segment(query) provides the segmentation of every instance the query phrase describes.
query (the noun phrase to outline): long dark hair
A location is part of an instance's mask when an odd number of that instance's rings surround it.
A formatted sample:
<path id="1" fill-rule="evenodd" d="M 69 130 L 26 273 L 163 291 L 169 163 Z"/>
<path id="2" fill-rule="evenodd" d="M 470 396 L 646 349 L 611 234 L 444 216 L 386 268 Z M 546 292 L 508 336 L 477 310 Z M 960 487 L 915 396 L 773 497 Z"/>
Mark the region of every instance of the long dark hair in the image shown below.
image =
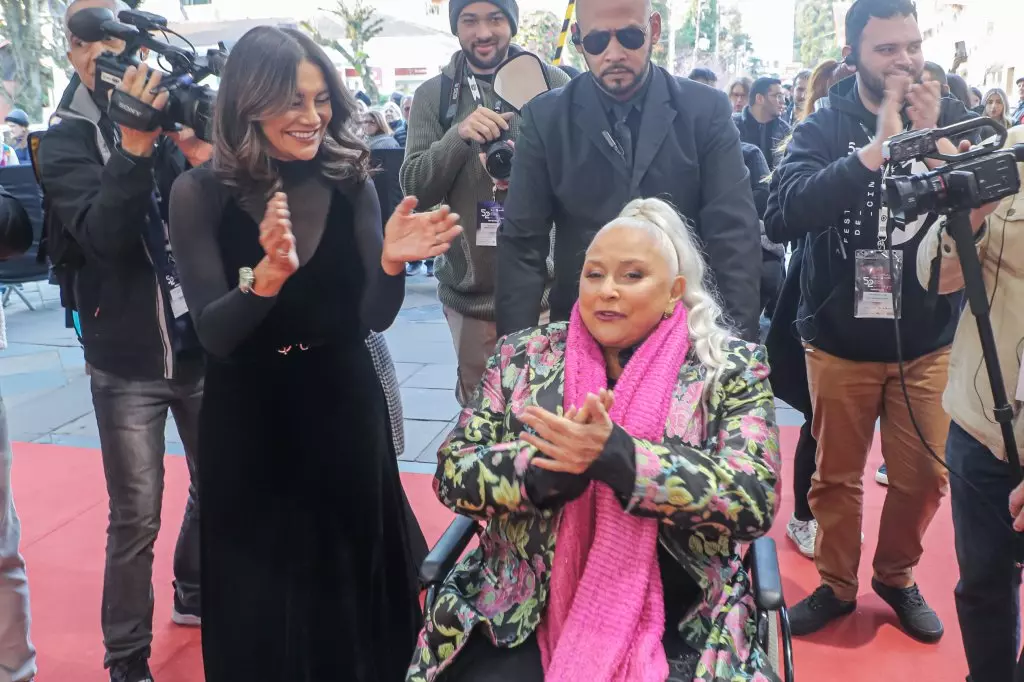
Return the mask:
<path id="1" fill-rule="evenodd" d="M 330 97 L 332 116 L 316 158 L 323 176 L 331 180 L 363 182 L 368 176 L 369 150 L 351 129 L 350 122 L 356 107 L 354 99 L 342 82 L 326 53 L 307 35 L 295 29 L 260 26 L 249 30 L 232 49 L 222 75 L 214 116 L 214 145 L 213 168 L 222 181 L 247 193 L 257 191 L 268 195 L 281 187 L 277 163 L 270 153 L 270 145 L 262 131 L 260 121 L 284 111 L 290 106 L 297 86 L 298 65 L 305 60 L 315 65 L 322 71 Z"/>

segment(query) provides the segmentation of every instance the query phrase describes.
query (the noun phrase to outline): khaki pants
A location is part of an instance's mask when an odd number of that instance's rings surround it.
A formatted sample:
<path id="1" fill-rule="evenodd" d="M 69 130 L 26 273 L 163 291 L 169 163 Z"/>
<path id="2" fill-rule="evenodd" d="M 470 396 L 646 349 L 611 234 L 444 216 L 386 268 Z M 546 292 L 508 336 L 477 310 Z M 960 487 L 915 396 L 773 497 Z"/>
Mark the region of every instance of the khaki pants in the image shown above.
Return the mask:
<path id="1" fill-rule="evenodd" d="M 487 361 L 494 352 L 497 339 L 495 322 L 465 316 L 445 306 L 443 310 L 452 335 L 458 364 L 457 372 L 456 397 L 462 408 L 468 404 L 483 376 Z M 550 321 L 550 311 L 543 311 L 538 324 L 543 325 Z"/>
<path id="2" fill-rule="evenodd" d="M 880 417 L 881 444 L 889 482 L 881 517 L 873 569 L 875 577 L 886 585 L 901 589 L 915 584 L 912 572 L 923 554 L 922 539 L 948 488 L 947 472 L 929 456 L 912 425 L 901 387 L 897 363 L 854 362 L 836 357 L 810 346 L 805 346 L 809 386 L 813 408 L 812 432 L 818 443 L 816 458 L 817 469 L 812 479 L 809 502 L 818 526 L 814 559 L 823 584 L 830 586 L 840 600 L 851 601 L 857 598 L 863 510 L 863 479 L 876 421 Z M 947 381 L 948 347 L 904 364 L 907 388 L 915 418 L 933 451 L 942 458 L 950 419 L 944 412 L 940 401 Z"/>

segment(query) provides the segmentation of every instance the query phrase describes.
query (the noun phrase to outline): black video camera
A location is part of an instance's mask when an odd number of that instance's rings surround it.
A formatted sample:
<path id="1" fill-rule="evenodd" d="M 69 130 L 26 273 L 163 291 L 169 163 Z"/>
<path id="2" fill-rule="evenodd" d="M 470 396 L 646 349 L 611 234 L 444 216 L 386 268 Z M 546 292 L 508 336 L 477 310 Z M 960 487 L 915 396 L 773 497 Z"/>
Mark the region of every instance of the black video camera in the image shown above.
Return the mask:
<path id="1" fill-rule="evenodd" d="M 891 165 L 913 160 L 935 159 L 945 161 L 946 165 L 918 175 L 885 178 L 885 199 L 894 216 L 910 223 L 923 213 L 951 214 L 955 212 L 974 209 L 1015 194 L 1020 190 L 1021 181 L 1017 166 L 1017 162 L 1024 162 L 1024 145 L 1017 145 L 1011 149 L 1003 149 L 1007 138 L 1006 128 L 990 118 L 974 118 L 943 128 L 907 132 L 896 136 L 883 143 L 883 156 Z M 945 154 L 938 151 L 937 142 L 943 138 L 953 139 L 982 128 L 993 128 L 998 134 L 995 142 L 990 138 L 980 145 L 958 154 Z"/>
<path id="2" fill-rule="evenodd" d="M 219 76 L 227 59 L 227 50 L 221 42 L 218 49 L 208 50 L 206 57 L 199 57 L 196 52 L 167 44 L 153 37 L 154 32 L 177 34 L 167 28 L 167 19 L 156 14 L 135 10 L 124 10 L 116 16 L 108 8 L 92 7 L 77 11 L 68 22 L 70 32 L 84 42 L 97 42 L 113 38 L 122 40 L 127 44 L 120 55 L 106 53 L 97 58 L 95 68 L 95 87 L 98 93 L 109 95 L 109 116 L 117 123 L 136 130 L 149 131 L 159 128 L 174 132 L 182 125 L 193 129 L 197 137 L 207 142 L 211 140 L 213 115 L 216 93 L 211 87 L 198 84 L 209 75 Z M 160 55 L 170 67 L 160 82 L 160 89 L 170 93 L 168 104 L 164 110 L 158 110 L 116 89 L 128 67 L 140 65 L 138 54 L 141 49 L 148 49 Z"/>

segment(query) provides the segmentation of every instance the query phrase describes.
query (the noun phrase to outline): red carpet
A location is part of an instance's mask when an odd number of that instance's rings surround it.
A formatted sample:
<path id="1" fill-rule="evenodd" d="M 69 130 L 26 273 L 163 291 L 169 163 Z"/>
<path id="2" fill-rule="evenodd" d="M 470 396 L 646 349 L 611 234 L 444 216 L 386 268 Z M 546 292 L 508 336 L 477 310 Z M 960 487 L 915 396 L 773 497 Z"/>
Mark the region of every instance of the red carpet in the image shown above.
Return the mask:
<path id="1" fill-rule="evenodd" d="M 15 445 L 14 490 L 23 525 L 23 549 L 27 559 L 32 593 L 35 643 L 40 653 L 41 682 L 105 682 L 99 615 L 107 509 L 104 480 L 98 452 L 70 447 L 19 443 Z M 796 679 L 808 682 L 840 680 L 847 682 L 873 682 L 879 679 L 915 679 L 959 682 L 967 675 L 953 604 L 956 569 L 948 504 L 941 509 L 926 540 L 926 556 L 917 574 L 922 590 L 946 624 L 946 636 L 937 646 L 920 645 L 899 632 L 890 610 L 870 591 L 870 563 L 884 491 L 872 481 L 866 483 L 867 502 L 861 596 L 857 613 L 811 638 L 796 641 Z M 152 666 L 158 682 L 201 682 L 202 670 L 198 631 L 181 629 L 171 624 L 171 556 L 184 504 L 187 476 L 182 458 L 168 457 L 163 531 L 157 544 L 154 581 L 156 593 L 155 636 Z M 792 505 L 787 462 L 784 501 L 772 533 L 779 543 L 787 602 L 793 604 L 818 585 L 813 563 L 797 555 L 784 535 Z M 439 536 L 452 516 L 433 498 L 428 475 L 404 474 L 403 479 L 414 509 L 430 542 Z M 783 428 L 783 451 L 791 452 L 797 436 L 796 428 Z M 881 461 L 876 444 L 870 471 Z"/>

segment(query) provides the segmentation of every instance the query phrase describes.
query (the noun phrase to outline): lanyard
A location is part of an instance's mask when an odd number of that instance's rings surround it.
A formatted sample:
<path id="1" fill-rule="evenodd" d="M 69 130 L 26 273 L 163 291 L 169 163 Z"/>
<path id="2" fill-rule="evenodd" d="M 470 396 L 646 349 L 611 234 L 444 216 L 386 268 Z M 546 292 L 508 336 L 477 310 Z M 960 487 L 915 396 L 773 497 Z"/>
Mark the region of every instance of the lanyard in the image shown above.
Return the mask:
<path id="1" fill-rule="evenodd" d="M 448 120 L 453 121 L 456 115 L 461 94 L 462 86 L 464 80 L 468 84 L 471 95 L 475 103 L 479 106 L 484 106 L 484 101 L 476 79 L 472 72 L 466 68 L 466 61 L 464 55 L 460 55 L 457 66 L 450 99 L 446 116 Z M 495 107 L 495 111 L 501 112 L 500 100 Z"/>
<path id="2" fill-rule="evenodd" d="M 892 218 L 892 210 L 885 206 L 885 182 L 891 176 L 892 170 L 891 164 L 886 163 L 879 188 L 879 192 L 881 199 L 879 207 L 878 216 L 877 250 L 881 251 L 885 250 L 889 229 L 889 223 Z M 867 136 L 869 145 L 874 139 L 874 135 L 863 123 L 859 123 L 860 127 Z M 910 126 L 908 124 L 905 129 L 909 130 Z"/>

